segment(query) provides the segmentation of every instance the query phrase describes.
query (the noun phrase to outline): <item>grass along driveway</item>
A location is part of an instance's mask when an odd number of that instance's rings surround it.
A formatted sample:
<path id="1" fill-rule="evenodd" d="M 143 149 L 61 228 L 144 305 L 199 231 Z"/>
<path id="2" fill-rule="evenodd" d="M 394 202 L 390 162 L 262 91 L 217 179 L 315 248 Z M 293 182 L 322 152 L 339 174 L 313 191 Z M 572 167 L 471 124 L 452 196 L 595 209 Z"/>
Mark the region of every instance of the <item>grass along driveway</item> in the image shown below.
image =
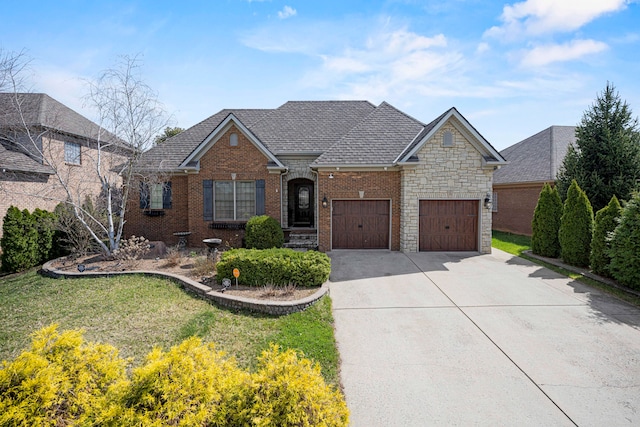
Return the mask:
<path id="1" fill-rule="evenodd" d="M 30 333 L 52 323 L 58 323 L 61 329 L 84 329 L 86 340 L 109 343 L 117 347 L 122 357 L 134 357 L 133 365 L 139 365 L 146 354 L 156 345 L 166 349 L 195 334 L 207 342 L 215 342 L 218 348 L 235 357 L 242 367 L 252 369 L 259 354 L 273 342 L 285 347 L 302 350 L 307 357 L 318 362 L 321 366 L 323 375 L 329 383 L 338 384 L 338 355 L 333 334 L 333 322 L 330 299 L 326 296 L 306 311 L 282 317 L 276 317 L 246 312 L 236 312 L 220 308 L 187 293 L 174 283 L 166 280 L 135 275 L 106 278 L 53 279 L 40 276 L 34 271 L 0 278 L 0 360 L 12 359 L 30 343 Z"/>
<path id="2" fill-rule="evenodd" d="M 531 237 L 493 230 L 492 234 L 492 246 L 496 248 L 536 263 L 573 279 L 617 297 L 640 308 L 640 297 L 637 296 L 615 287 L 609 285 L 603 282 L 592 279 L 583 275 L 548 263 L 524 254 L 523 252 L 531 249 Z"/>

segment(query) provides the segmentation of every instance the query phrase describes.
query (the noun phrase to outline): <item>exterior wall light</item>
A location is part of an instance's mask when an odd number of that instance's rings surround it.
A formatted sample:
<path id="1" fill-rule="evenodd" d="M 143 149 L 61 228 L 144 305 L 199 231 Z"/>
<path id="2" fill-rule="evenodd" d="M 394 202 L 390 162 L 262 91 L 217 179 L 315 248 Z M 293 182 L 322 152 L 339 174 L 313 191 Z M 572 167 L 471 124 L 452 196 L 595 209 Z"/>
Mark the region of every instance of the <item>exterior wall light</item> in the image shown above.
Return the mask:
<path id="1" fill-rule="evenodd" d="M 321 203 L 323 208 L 327 208 L 328 206 L 328 201 L 326 196 L 324 196 Z"/>
<path id="2" fill-rule="evenodd" d="M 491 197 L 492 196 L 488 193 L 487 193 L 484 199 L 484 207 L 487 209 L 491 209 L 492 202 Z"/>

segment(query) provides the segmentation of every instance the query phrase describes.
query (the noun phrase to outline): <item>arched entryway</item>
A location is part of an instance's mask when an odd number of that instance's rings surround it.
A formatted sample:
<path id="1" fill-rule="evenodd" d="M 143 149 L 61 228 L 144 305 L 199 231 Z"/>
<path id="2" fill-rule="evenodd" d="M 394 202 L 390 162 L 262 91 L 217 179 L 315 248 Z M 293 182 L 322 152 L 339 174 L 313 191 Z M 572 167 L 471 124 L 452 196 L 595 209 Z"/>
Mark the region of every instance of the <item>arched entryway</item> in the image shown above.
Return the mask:
<path id="1" fill-rule="evenodd" d="M 288 191 L 288 227 L 301 227 L 310 228 L 314 227 L 315 202 L 314 191 L 314 181 L 303 178 L 289 180 L 287 189 Z"/>

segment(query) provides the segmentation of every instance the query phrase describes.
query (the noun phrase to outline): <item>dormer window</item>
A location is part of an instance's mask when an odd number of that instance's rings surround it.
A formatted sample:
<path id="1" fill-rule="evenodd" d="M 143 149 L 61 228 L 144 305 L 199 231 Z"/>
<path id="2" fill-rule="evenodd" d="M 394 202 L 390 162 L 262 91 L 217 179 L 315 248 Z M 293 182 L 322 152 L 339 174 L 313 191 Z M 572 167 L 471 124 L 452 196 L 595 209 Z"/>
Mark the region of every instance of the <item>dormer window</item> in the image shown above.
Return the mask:
<path id="1" fill-rule="evenodd" d="M 453 147 L 453 135 L 451 131 L 445 131 L 443 135 L 443 147 Z"/>
<path id="2" fill-rule="evenodd" d="M 238 134 L 236 133 L 232 133 L 229 138 L 230 144 L 230 146 L 237 146 L 238 144 Z"/>

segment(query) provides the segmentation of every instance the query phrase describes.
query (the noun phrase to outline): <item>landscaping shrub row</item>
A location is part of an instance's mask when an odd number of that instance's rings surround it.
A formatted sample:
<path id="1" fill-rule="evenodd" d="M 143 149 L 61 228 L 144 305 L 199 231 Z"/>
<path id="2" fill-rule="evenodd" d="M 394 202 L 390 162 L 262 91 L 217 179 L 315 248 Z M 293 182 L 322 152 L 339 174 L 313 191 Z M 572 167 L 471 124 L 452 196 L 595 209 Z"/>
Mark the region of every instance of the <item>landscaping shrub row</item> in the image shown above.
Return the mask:
<path id="1" fill-rule="evenodd" d="M 262 286 L 266 285 L 283 286 L 287 285 L 308 286 L 319 286 L 328 280 L 331 266 L 330 259 L 326 254 L 314 251 L 300 252 L 289 249 L 267 249 L 263 250 L 249 249 L 233 249 L 223 253 L 221 259 L 216 266 L 218 282 L 225 278 L 233 278 L 233 270 L 237 268 L 240 273 L 237 283 L 249 286 Z"/>
<path id="2" fill-rule="evenodd" d="M 538 255 L 554 257 L 560 256 L 566 263 L 582 267 L 590 267 L 597 274 L 608 277 L 612 277 L 620 283 L 633 289 L 640 290 L 640 193 L 635 193 L 623 208 L 614 194 L 608 205 L 597 212 L 594 219 L 592 207 L 586 195 L 574 180 L 569 188 L 566 201 L 562 206 L 556 187 L 552 189 L 545 184 L 536 207 L 533 220 L 532 251 Z"/>
<path id="3" fill-rule="evenodd" d="M 18 272 L 39 265 L 56 256 L 55 250 L 57 246 L 54 241 L 56 215 L 45 210 L 37 209 L 32 213 L 27 210 L 21 210 L 14 206 L 9 206 L 3 221 L 3 234 L 0 244 L 2 249 L 1 262 L 2 270 L 6 272 Z"/>
<path id="4" fill-rule="evenodd" d="M 327 385 L 321 375 L 320 368 L 293 350 L 281 351 L 274 345 L 259 356 L 257 372 L 249 373 L 239 368 L 234 360 L 215 350 L 214 344 L 203 344 L 199 338 L 192 337 L 166 352 L 157 348 L 147 355 L 144 364 L 128 373 L 126 360 L 119 357 L 117 349 L 109 345 L 84 342 L 81 331 L 58 332 L 54 325 L 35 333 L 31 346 L 11 362 L 3 361 L 0 370 L 0 425 L 155 426 L 175 425 L 198 426 L 347 426 L 348 410 L 342 394 L 334 387 Z"/>

